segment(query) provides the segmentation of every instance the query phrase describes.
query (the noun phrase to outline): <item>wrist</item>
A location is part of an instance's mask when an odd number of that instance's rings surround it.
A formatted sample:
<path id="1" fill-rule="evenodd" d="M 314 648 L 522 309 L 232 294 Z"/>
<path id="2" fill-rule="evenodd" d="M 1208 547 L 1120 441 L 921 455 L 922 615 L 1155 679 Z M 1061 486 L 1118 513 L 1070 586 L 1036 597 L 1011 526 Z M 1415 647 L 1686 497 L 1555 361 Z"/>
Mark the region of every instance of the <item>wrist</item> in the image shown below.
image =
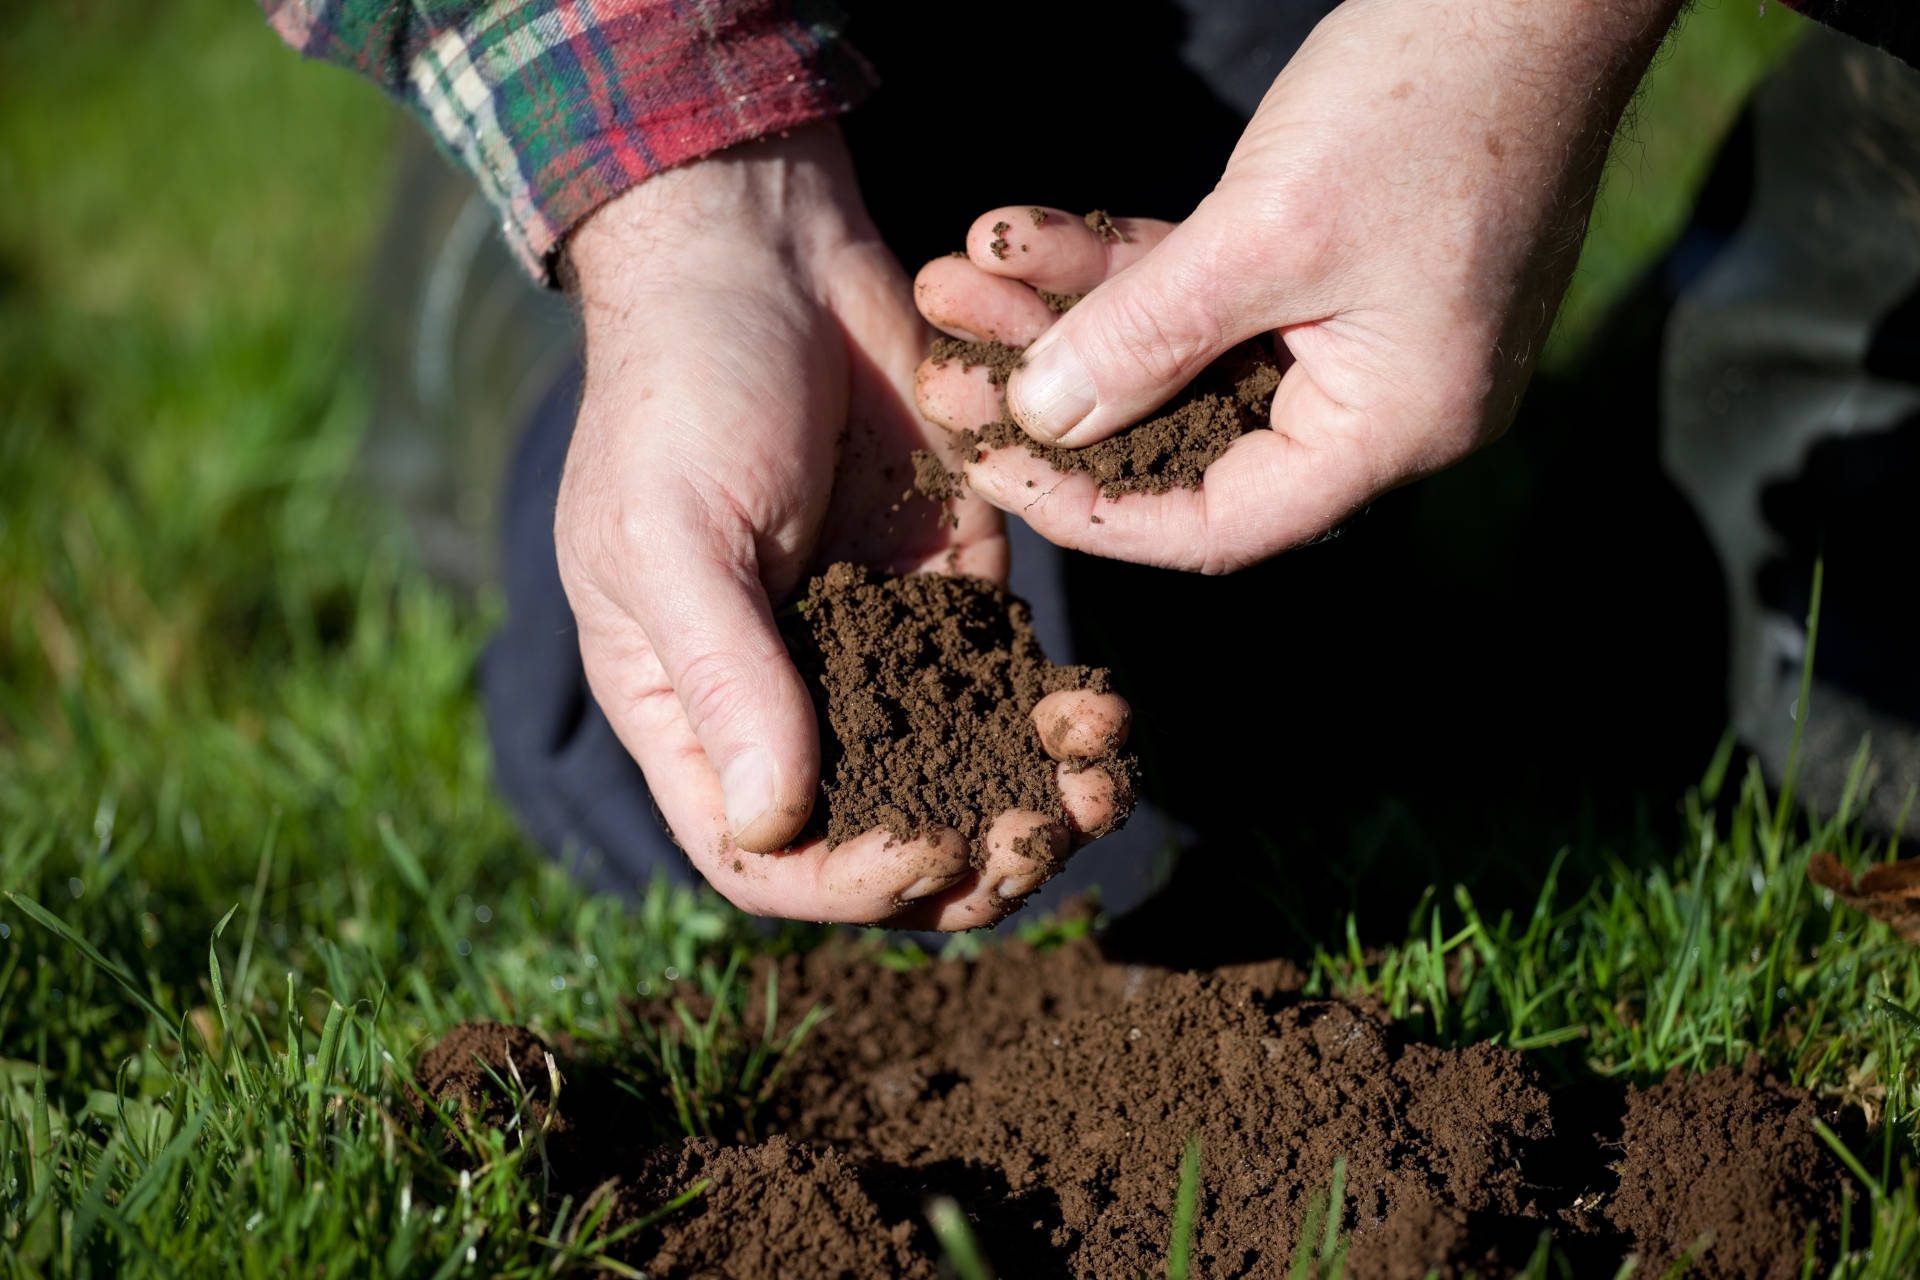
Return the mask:
<path id="1" fill-rule="evenodd" d="M 1558 0 L 1546 5 L 1534 0 L 1476 0 L 1489 30 L 1519 37 L 1511 43 L 1540 71 L 1562 76 L 1569 85 L 1594 85 L 1603 92 L 1610 83 L 1623 82 L 1630 93 L 1688 0 Z"/>
<path id="2" fill-rule="evenodd" d="M 626 294 L 637 279 L 660 282 L 698 273 L 714 253 L 724 258 L 755 252 L 799 267 L 848 242 L 872 237 L 844 143 L 836 125 L 824 122 L 736 147 L 657 175 L 602 206 L 574 229 L 561 258 L 563 277 L 587 307 L 616 292 Z"/>

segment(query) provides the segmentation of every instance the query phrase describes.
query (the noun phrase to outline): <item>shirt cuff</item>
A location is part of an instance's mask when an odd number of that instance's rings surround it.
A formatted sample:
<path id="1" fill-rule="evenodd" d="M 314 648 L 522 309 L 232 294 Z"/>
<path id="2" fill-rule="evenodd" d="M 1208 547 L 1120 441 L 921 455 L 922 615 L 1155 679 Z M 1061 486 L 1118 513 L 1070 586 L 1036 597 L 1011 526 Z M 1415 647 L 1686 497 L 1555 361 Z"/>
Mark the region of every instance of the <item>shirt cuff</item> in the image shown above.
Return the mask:
<path id="1" fill-rule="evenodd" d="M 509 0 L 487 6 L 468 23 L 443 31 L 418 51 L 409 65 L 407 93 L 445 146 L 472 172 L 500 217 L 508 243 L 531 274 L 552 286 L 556 255 L 568 232 L 601 205 L 663 170 L 747 141 L 843 113 L 863 99 L 876 83 L 872 71 L 840 34 L 841 14 L 822 5 L 774 0 Z"/>

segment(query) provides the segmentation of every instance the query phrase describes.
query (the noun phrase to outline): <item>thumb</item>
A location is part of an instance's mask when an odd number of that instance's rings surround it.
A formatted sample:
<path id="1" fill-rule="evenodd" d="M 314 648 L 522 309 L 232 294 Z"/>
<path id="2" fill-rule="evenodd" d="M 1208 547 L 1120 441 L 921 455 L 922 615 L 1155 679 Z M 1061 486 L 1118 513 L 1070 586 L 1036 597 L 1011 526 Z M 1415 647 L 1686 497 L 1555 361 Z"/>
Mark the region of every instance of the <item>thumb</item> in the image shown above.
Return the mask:
<path id="1" fill-rule="evenodd" d="M 1201 215 L 1195 215 L 1140 260 L 1101 284 L 1030 346 L 1006 387 L 1007 410 L 1027 433 L 1043 443 L 1075 448 L 1095 443 L 1135 423 L 1173 396 L 1219 354 L 1268 327 L 1241 315 L 1240 282 L 1219 279 L 1222 255 L 1212 251 L 1213 234 Z"/>
<path id="2" fill-rule="evenodd" d="M 814 706 L 778 632 L 765 591 L 752 564 L 733 564 L 706 553 L 666 555 L 633 602 L 633 615 L 647 635 L 723 792 L 727 829 L 741 849 L 764 853 L 785 847 L 800 833 L 811 811 L 818 778 L 819 746 Z"/>

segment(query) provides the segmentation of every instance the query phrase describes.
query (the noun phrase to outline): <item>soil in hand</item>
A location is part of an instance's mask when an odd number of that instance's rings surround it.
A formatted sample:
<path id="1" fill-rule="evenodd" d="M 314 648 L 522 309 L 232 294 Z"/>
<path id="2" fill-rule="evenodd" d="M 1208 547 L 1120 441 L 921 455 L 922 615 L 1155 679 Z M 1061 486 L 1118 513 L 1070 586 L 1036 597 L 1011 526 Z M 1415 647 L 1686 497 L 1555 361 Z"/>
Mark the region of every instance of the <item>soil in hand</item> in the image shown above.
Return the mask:
<path id="1" fill-rule="evenodd" d="M 581 1163 L 584 1177 L 616 1177 L 617 1221 L 631 1221 L 704 1178 L 700 1200 L 625 1241 L 626 1260 L 655 1276 L 936 1275 L 941 1255 L 921 1216 L 930 1195 L 956 1197 L 998 1274 L 1031 1278 L 1159 1274 L 1164 1266 L 1179 1159 L 1190 1135 L 1203 1145 L 1193 1275 L 1280 1277 L 1341 1164 L 1340 1230 L 1350 1238 L 1349 1277 L 1507 1275 L 1526 1265 L 1542 1231 L 1553 1230 L 1581 1275 L 1612 1276 L 1629 1252 L 1654 1276 L 1692 1249 L 1692 1273 L 1710 1276 L 1797 1276 L 1804 1238 L 1830 1256 L 1838 1238 L 1845 1172 L 1814 1133 L 1815 1101 L 1750 1066 L 1635 1090 L 1606 1085 L 1554 1090 L 1522 1056 L 1487 1044 L 1448 1049 L 1409 1041 L 1371 1011 L 1297 995 L 1298 974 L 1283 963 L 1186 973 L 1114 962 L 1085 942 L 1042 953 L 1015 946 L 902 972 L 842 946 L 772 961 L 782 1024 L 818 1003 L 833 1010 L 802 1045 L 758 1124 L 759 1140 L 680 1140 Z M 613 1146 L 645 1127 L 584 1113 L 571 1124 Z M 556 1161 L 554 1196 L 574 1182 Z"/>
<path id="2" fill-rule="evenodd" d="M 1036 811 L 1064 821 L 1054 762 L 1047 754 L 1030 715 L 1048 693 L 1077 688 L 1108 691 L 1112 680 L 1105 669 L 1051 664 L 1040 649 L 1026 604 L 985 579 L 934 574 L 886 575 L 842 563 L 813 578 L 783 627 L 791 654 L 814 695 L 822 727 L 822 790 L 811 828 L 834 845 L 878 827 L 903 840 L 951 826 L 972 842 L 976 861 L 984 861 L 984 838 L 991 819 L 1009 809 Z M 1133 761 L 1116 746 L 1084 767 L 1102 767 L 1115 779 L 1121 803 L 1114 825 L 1125 816 L 1134 770 Z"/>
<path id="3" fill-rule="evenodd" d="M 1176 488 L 1198 489 L 1208 468 L 1239 436 L 1268 425 L 1271 403 L 1282 374 L 1270 351 L 1258 343 L 1245 343 L 1227 352 L 1152 416 L 1111 437 L 1084 448 L 1068 449 L 1040 444 L 1022 430 L 1004 411 L 999 419 L 958 435 L 957 444 L 963 455 L 976 460 L 984 449 L 1021 445 L 1063 474 L 1087 473 L 1110 499 L 1133 493 L 1163 493 Z M 994 384 L 1003 385 L 1021 360 L 1021 350 L 1001 343 L 936 339 L 930 353 L 934 361 L 986 367 Z M 1054 294 L 1047 302 L 1058 311 L 1072 306 L 1079 298 Z"/>

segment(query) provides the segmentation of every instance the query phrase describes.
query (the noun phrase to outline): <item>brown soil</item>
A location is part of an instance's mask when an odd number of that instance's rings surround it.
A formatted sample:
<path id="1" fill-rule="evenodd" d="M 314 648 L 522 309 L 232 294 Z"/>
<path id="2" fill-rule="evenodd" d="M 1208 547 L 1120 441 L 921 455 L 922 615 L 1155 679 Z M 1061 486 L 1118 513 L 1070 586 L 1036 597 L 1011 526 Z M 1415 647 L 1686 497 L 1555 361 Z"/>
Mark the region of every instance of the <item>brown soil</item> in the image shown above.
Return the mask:
<path id="1" fill-rule="evenodd" d="M 1085 225 L 1094 232 L 1099 239 L 1108 243 L 1123 242 L 1127 239 L 1124 234 L 1105 210 L 1092 210 L 1084 216 Z"/>
<path id="2" fill-rule="evenodd" d="M 1002 221 L 996 223 L 991 230 L 993 237 L 989 245 L 990 252 L 997 259 L 1005 260 L 1009 243 L 1006 236 L 1011 227 L 1010 223 Z"/>
<path id="3" fill-rule="evenodd" d="M 925 450 L 914 450 L 911 456 L 914 472 L 913 488 L 935 502 L 946 504 L 959 497 L 962 490 L 961 477 L 948 471 L 936 453 Z M 958 525 L 951 511 L 946 511 L 941 519 L 950 525 Z"/>
<path id="4" fill-rule="evenodd" d="M 945 825 L 972 841 L 975 860 L 983 860 L 986 823 L 1006 809 L 1025 809 L 1063 818 L 1052 758 L 1046 754 L 1029 713 L 1044 695 L 1067 688 L 1108 689 L 1112 680 L 1105 669 L 1050 664 L 1041 651 L 1026 604 L 984 579 L 935 574 L 883 575 L 843 562 L 812 579 L 785 628 L 789 649 L 814 695 L 822 724 L 822 795 L 812 819 L 813 830 L 836 844 L 880 826 L 902 840 Z M 1133 760 L 1116 749 L 1089 764 L 1106 769 L 1129 793 L 1134 772 Z"/>
<path id="5" fill-rule="evenodd" d="M 972 431 L 959 433 L 960 448 L 974 450 L 1022 445 L 1063 473 L 1084 472 L 1092 476 L 1109 499 L 1136 492 L 1163 493 L 1175 488 L 1198 489 L 1208 468 L 1240 436 L 1267 425 L 1273 395 L 1282 375 L 1269 350 L 1249 342 L 1231 350 L 1203 372 L 1155 415 L 1112 437 L 1081 449 L 1066 449 L 1038 444 L 1007 415 Z M 929 354 L 935 362 L 957 361 L 967 367 L 986 366 L 991 382 L 1002 386 L 1021 360 L 1021 350 L 999 343 L 938 339 Z M 1048 304 L 1063 311 L 1079 298 L 1056 294 Z"/>
<path id="6" fill-rule="evenodd" d="M 664 1220 L 649 1245 L 644 1270 L 648 1276 L 749 1277 L 830 1276 L 935 1278 L 939 1271 L 916 1239 L 917 1225 L 884 1214 L 863 1186 L 857 1168 L 832 1149 L 816 1150 L 778 1136 L 752 1146 L 722 1146 L 711 1139 L 691 1139 L 658 1152 L 639 1176 L 621 1187 L 613 1215 L 615 1221 L 645 1216 L 696 1182 L 705 1181 L 708 1187 L 690 1206 Z"/>
<path id="7" fill-rule="evenodd" d="M 1808 1095 L 1779 1089 L 1764 1077 L 1756 1060 L 1741 1071 L 1724 1070 L 1695 1081 L 1673 1074 L 1664 1083 L 1628 1097 L 1619 1190 L 1604 1211 L 1609 1222 L 1661 1260 L 1695 1251 L 1701 1275 L 1786 1280 L 1802 1274 L 1800 1251 L 1788 1233 L 1809 1223 L 1838 1223 L 1834 1207 L 1842 1181 L 1832 1155 L 1812 1127 L 1818 1112 Z M 1745 1153 L 1737 1162 L 1722 1158 L 1725 1147 Z M 1712 1241 L 1702 1252 L 1695 1247 L 1700 1240 Z"/>
<path id="8" fill-rule="evenodd" d="M 933 342 L 928 356 L 936 365 L 957 361 L 965 367 L 985 366 L 990 382 L 997 386 L 1003 386 L 1015 368 L 1019 368 L 1022 358 L 1022 349 L 993 341 L 971 341 L 939 336 Z"/>
<path id="9" fill-rule="evenodd" d="M 1180 1152 L 1191 1134 L 1201 1137 L 1204 1170 L 1193 1274 L 1210 1277 L 1283 1276 L 1312 1204 L 1343 1159 L 1347 1186 L 1340 1210 L 1352 1277 L 1508 1274 L 1525 1265 L 1542 1231 L 1553 1230 L 1581 1274 L 1611 1275 L 1630 1251 L 1653 1276 L 1706 1236 L 1694 1268 L 1702 1276 L 1796 1275 L 1806 1232 L 1829 1255 L 1837 1238 L 1844 1172 L 1812 1131 L 1815 1102 L 1750 1067 L 1635 1090 L 1603 1085 L 1552 1089 L 1521 1055 L 1485 1044 L 1452 1049 L 1407 1042 L 1374 1013 L 1297 995 L 1298 974 L 1282 963 L 1191 973 L 1117 963 L 1083 942 L 1040 954 L 1017 946 L 915 970 L 886 969 L 842 946 L 775 961 L 782 1019 L 822 1002 L 833 1010 L 805 1042 L 761 1120 L 762 1140 L 648 1142 L 643 1135 L 666 1109 L 570 1116 L 576 1131 L 602 1135 L 598 1157 L 554 1162 L 555 1196 L 613 1175 L 623 1222 L 704 1177 L 710 1184 L 698 1203 L 626 1242 L 627 1260 L 655 1276 L 936 1275 L 940 1254 L 921 1218 L 929 1195 L 955 1196 L 1001 1276 L 1105 1277 L 1162 1272 Z M 507 1028 L 453 1032 L 464 1052 L 523 1052 Z M 595 1096 L 569 1082 L 562 1101 Z"/>
<path id="10" fill-rule="evenodd" d="M 455 1027 L 421 1058 L 416 1074 L 425 1095 L 443 1111 L 479 1126 L 506 1128 L 518 1105 L 527 1112 L 525 1119 L 536 1125 L 546 1121 L 552 1099 L 551 1075 L 546 1064 L 547 1044 L 528 1029 L 491 1022 L 471 1022 Z"/>

